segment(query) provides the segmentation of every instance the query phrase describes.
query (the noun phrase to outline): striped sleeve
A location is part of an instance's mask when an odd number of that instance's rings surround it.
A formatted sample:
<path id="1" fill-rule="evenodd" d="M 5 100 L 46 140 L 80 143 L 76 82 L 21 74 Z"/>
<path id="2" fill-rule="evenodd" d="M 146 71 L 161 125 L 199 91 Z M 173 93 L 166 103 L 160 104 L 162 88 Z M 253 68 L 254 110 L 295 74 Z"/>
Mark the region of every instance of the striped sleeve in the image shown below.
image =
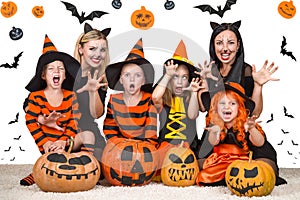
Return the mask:
<path id="1" fill-rule="evenodd" d="M 105 136 L 107 140 L 109 140 L 113 138 L 117 138 L 119 133 L 119 129 L 118 125 L 115 120 L 114 113 L 114 111 L 112 101 L 112 95 L 111 95 L 107 105 L 107 111 L 105 119 L 103 125 L 103 131 Z"/>

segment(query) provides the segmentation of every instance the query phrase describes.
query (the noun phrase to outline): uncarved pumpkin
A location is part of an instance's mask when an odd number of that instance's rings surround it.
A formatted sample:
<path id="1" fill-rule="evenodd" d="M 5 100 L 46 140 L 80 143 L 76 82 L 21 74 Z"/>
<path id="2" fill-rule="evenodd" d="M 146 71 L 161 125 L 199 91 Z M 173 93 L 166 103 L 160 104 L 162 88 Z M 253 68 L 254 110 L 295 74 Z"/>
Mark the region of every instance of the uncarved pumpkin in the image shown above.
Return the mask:
<path id="1" fill-rule="evenodd" d="M 159 156 L 157 150 L 154 145 L 149 142 L 140 140 L 128 139 L 121 138 L 116 141 L 112 142 L 108 141 L 106 146 L 103 151 L 102 160 L 102 171 L 105 177 L 112 185 L 123 186 L 137 186 L 144 185 L 150 182 L 153 177 L 158 169 L 159 160 Z"/>
<path id="2" fill-rule="evenodd" d="M 4 17 L 8 18 L 14 16 L 12 15 L 16 14 L 17 10 L 17 5 L 13 2 L 9 1 L 7 2 L 2 2 L 1 13 Z"/>
<path id="3" fill-rule="evenodd" d="M 141 9 L 137 10 L 134 11 L 131 16 L 131 24 L 136 28 L 145 30 L 151 28 L 153 26 L 154 22 L 154 15 L 151 11 L 147 10 L 146 9 L 144 6 L 141 6 Z"/>
<path id="4" fill-rule="evenodd" d="M 195 182 L 199 169 L 197 160 L 193 152 L 190 148 L 184 147 L 183 148 L 182 144 L 179 146 L 170 148 L 167 152 L 164 159 L 163 164 L 161 171 L 161 177 L 162 181 L 165 185 L 172 186 L 190 186 L 195 184 Z"/>
<path id="5" fill-rule="evenodd" d="M 256 196 L 265 196 L 270 194 L 275 186 L 276 177 L 273 169 L 270 165 L 263 161 L 257 160 L 258 161 L 252 160 L 252 152 L 250 152 L 249 161 L 237 160 L 231 163 L 228 167 L 226 171 L 225 178 L 227 186 L 232 193 L 241 196 L 249 196 L 247 197 Z"/>
<path id="6" fill-rule="evenodd" d="M 278 11 L 281 16 L 287 19 L 289 19 L 295 16 L 296 12 L 296 8 L 293 4 L 293 1 L 282 1 L 278 6 Z"/>
<path id="7" fill-rule="evenodd" d="M 67 152 L 59 153 L 53 152 L 49 152 L 44 154 L 38 159 L 33 167 L 33 176 L 36 183 L 40 189 L 46 192 L 70 192 L 85 191 L 93 188 L 99 180 L 101 171 L 99 162 L 93 155 L 87 152 L 81 152 L 73 153 Z"/>

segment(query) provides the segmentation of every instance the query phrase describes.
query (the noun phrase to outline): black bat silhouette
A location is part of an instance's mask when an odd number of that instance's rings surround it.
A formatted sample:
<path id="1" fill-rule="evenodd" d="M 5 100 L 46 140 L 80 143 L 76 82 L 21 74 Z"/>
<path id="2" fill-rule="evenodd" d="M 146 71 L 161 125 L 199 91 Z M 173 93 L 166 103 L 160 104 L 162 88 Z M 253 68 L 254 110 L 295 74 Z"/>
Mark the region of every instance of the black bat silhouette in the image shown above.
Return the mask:
<path id="1" fill-rule="evenodd" d="M 10 161 L 14 161 L 15 159 L 15 158 L 14 156 L 11 160 L 10 158 Z"/>
<path id="2" fill-rule="evenodd" d="M 12 124 L 18 122 L 19 115 L 19 111 L 16 115 L 16 118 L 12 121 L 11 121 L 7 124 Z"/>
<path id="3" fill-rule="evenodd" d="M 14 57 L 14 61 L 11 65 L 7 63 L 3 64 L 2 63 L 0 67 L 9 68 L 17 68 L 17 67 L 19 64 L 18 65 L 19 59 L 22 55 L 23 52 L 20 53 L 16 56 Z"/>
<path id="4" fill-rule="evenodd" d="M 85 12 L 82 12 L 80 16 L 77 10 L 76 6 L 75 6 L 72 4 L 67 2 L 61 1 L 66 7 L 66 9 L 72 12 L 72 16 L 74 16 L 78 18 L 80 24 L 81 24 L 86 20 L 91 20 L 91 21 L 95 18 L 100 18 L 102 15 L 107 14 L 108 14 L 107 12 L 99 11 L 93 11 L 88 15 L 85 17 Z"/>
<path id="5" fill-rule="evenodd" d="M 15 140 L 19 140 L 21 137 L 21 135 L 17 136 L 19 137 L 13 138 Z"/>
<path id="6" fill-rule="evenodd" d="M 273 121 L 273 113 L 271 113 L 271 119 L 267 120 L 266 124 L 267 123 L 268 123 L 272 121 Z"/>
<path id="7" fill-rule="evenodd" d="M 288 134 L 289 132 L 288 131 L 284 131 L 283 129 L 280 130 L 284 133 L 282 134 Z"/>
<path id="8" fill-rule="evenodd" d="M 283 36 L 283 40 L 281 46 L 281 51 L 280 52 L 283 56 L 286 55 L 290 57 L 294 60 L 296 61 L 296 59 L 292 52 L 291 51 L 287 51 L 285 47 L 287 44 L 285 36 Z"/>
<path id="9" fill-rule="evenodd" d="M 238 0 L 227 0 L 224 7 L 223 8 L 222 10 L 220 5 L 218 6 L 217 7 L 218 10 L 216 10 L 209 5 L 207 4 L 196 6 L 193 8 L 197 8 L 199 9 L 203 12 L 207 11 L 211 14 L 216 14 L 220 16 L 222 18 L 225 12 L 229 10 L 230 10 L 232 5 L 236 4 L 236 1 Z"/>
<path id="10" fill-rule="evenodd" d="M 20 147 L 22 146 L 19 146 L 20 151 L 26 151 Z"/>
<path id="11" fill-rule="evenodd" d="M 292 155 L 294 154 L 288 151 L 286 152 L 290 155 Z"/>
<path id="12" fill-rule="evenodd" d="M 11 146 L 9 146 L 9 148 L 3 151 L 6 152 L 7 152 L 11 150 Z"/>
<path id="13" fill-rule="evenodd" d="M 294 146 L 298 146 L 299 144 L 294 142 L 292 139 L 291 141 Z"/>
<path id="14" fill-rule="evenodd" d="M 285 106 L 284 107 L 284 112 L 285 116 L 286 116 L 290 118 L 294 118 L 294 116 L 287 113 L 287 110 Z"/>
<path id="15" fill-rule="evenodd" d="M 283 139 L 281 142 L 276 145 L 282 145 L 283 143 Z"/>

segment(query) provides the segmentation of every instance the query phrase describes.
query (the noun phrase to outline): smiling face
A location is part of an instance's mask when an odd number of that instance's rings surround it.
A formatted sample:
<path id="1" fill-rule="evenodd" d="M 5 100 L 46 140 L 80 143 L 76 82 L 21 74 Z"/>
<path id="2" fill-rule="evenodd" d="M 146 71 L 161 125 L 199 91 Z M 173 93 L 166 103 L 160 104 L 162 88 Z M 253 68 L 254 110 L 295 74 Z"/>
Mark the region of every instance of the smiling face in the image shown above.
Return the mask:
<path id="1" fill-rule="evenodd" d="M 239 104 L 238 104 L 237 100 L 233 98 L 230 94 L 224 94 L 224 95 L 220 100 L 217 105 L 217 110 L 220 117 L 225 123 L 226 124 L 232 124 L 233 120 L 237 117 L 238 113 Z"/>
<path id="2" fill-rule="evenodd" d="M 97 68 L 104 64 L 108 49 L 107 42 L 107 41 L 103 39 L 98 39 L 100 40 L 92 40 L 83 44 L 84 45 L 79 45 L 79 53 L 81 56 L 82 63 L 82 67 L 89 69 L 92 68 Z"/>
<path id="3" fill-rule="evenodd" d="M 240 44 L 238 41 L 236 36 L 235 33 L 229 30 L 225 30 L 217 35 L 214 41 L 215 51 L 215 53 L 220 61 L 225 64 L 233 64 L 236 58 L 236 55 L 238 51 Z"/>
<path id="4" fill-rule="evenodd" d="M 184 92 L 184 88 L 188 87 L 189 83 L 189 72 L 186 66 L 184 65 L 179 65 L 173 77 L 170 82 L 172 91 L 176 96 L 183 96 Z"/>
<path id="5" fill-rule="evenodd" d="M 138 93 L 139 92 L 140 92 L 142 85 L 146 84 L 145 83 L 145 79 L 144 72 L 141 67 L 136 64 L 130 63 L 129 64 L 125 64 L 122 69 L 120 79 L 120 83 L 122 84 L 125 93 L 133 95 Z"/>
<path id="6" fill-rule="evenodd" d="M 57 88 L 61 88 L 62 84 L 66 77 L 65 72 L 65 68 L 63 63 L 64 62 L 56 60 L 58 61 L 54 61 L 46 65 L 46 66 L 43 71 L 42 75 L 42 79 L 46 80 L 47 86 L 55 89 Z"/>

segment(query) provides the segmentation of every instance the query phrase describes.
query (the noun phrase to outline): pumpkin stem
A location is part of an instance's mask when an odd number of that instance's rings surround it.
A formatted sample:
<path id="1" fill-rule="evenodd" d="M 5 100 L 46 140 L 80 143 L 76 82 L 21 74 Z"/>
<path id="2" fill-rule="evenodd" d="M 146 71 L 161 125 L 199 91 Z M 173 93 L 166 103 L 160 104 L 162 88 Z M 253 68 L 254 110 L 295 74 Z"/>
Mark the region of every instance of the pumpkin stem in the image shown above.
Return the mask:
<path id="1" fill-rule="evenodd" d="M 253 162 L 252 161 L 253 151 L 249 151 L 249 163 Z"/>
<path id="2" fill-rule="evenodd" d="M 74 139 L 72 136 L 69 140 L 70 145 L 68 151 L 68 153 L 71 153 L 72 147 L 73 147 Z"/>

